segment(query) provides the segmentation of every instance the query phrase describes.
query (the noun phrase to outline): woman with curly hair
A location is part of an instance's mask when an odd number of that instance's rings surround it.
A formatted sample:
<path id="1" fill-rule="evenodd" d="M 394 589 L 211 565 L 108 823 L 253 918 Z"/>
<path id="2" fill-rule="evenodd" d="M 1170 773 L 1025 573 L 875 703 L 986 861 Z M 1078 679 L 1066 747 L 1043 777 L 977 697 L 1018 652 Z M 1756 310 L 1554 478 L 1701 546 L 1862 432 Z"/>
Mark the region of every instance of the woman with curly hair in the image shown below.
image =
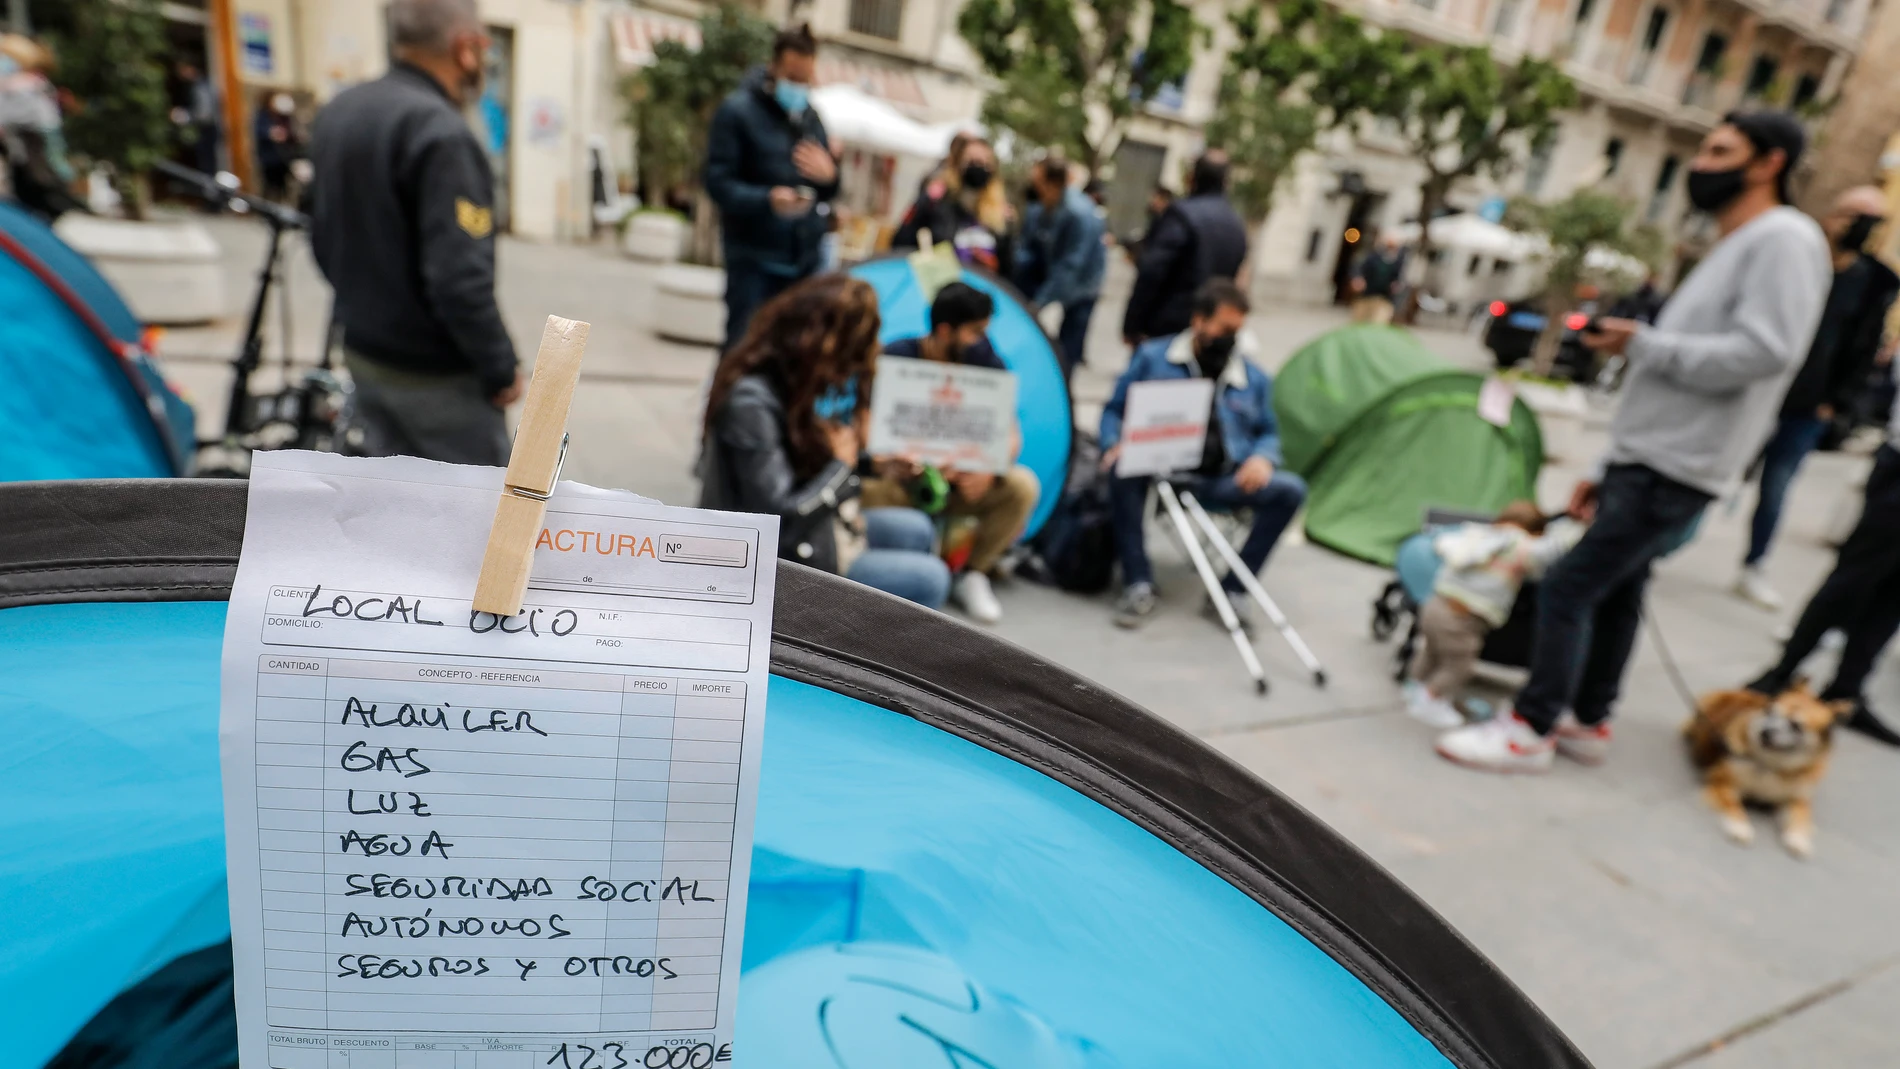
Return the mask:
<path id="1" fill-rule="evenodd" d="M 829 572 L 840 569 L 835 528 L 839 506 L 859 493 L 860 424 L 879 350 L 880 319 L 876 295 L 870 284 L 840 273 L 806 279 L 768 302 L 754 315 L 743 338 L 720 361 L 709 392 L 699 472 L 702 482 L 700 507 L 779 515 L 780 521 L 779 556 Z M 849 568 L 846 577 L 932 608 L 942 607 L 951 580 L 947 568 L 933 552 L 935 526 L 922 512 L 911 508 L 878 508 L 864 511 L 867 548 Z"/>

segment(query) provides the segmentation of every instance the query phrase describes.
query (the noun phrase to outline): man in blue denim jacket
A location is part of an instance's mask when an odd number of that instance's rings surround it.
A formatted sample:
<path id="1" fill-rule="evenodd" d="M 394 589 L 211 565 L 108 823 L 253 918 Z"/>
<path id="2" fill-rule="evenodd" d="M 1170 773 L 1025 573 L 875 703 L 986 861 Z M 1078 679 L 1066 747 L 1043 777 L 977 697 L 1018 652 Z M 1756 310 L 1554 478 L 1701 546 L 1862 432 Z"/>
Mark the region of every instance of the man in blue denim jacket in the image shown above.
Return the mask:
<path id="1" fill-rule="evenodd" d="M 1210 377 L 1218 382 L 1201 462 L 1194 471 L 1174 477 L 1209 510 L 1252 509 L 1252 528 L 1238 555 L 1256 574 L 1306 497 L 1306 484 L 1296 475 L 1278 470 L 1281 459 L 1270 377 L 1235 348 L 1250 306 L 1244 293 L 1229 279 L 1212 279 L 1194 293 L 1189 329 L 1175 336 L 1151 339 L 1139 345 L 1103 411 L 1099 435 L 1105 469 L 1119 460 L 1123 416 L 1129 387 L 1136 382 Z M 1117 549 L 1123 567 L 1124 592 L 1116 608 L 1116 624 L 1127 628 L 1139 627 L 1155 609 L 1152 569 L 1145 549 L 1143 523 L 1149 477 L 1113 477 L 1110 492 Z M 1247 622 L 1247 598 L 1237 576 L 1228 575 L 1222 585 L 1242 622 Z"/>
<path id="2" fill-rule="evenodd" d="M 1040 162 L 1032 171 L 1033 199 L 1026 212 L 1022 238 L 1017 247 L 1016 283 L 1038 309 L 1051 303 L 1064 308 L 1058 340 L 1065 378 L 1083 361 L 1085 340 L 1106 269 L 1105 226 L 1092 199 L 1069 184 L 1069 165 L 1051 157 Z"/>

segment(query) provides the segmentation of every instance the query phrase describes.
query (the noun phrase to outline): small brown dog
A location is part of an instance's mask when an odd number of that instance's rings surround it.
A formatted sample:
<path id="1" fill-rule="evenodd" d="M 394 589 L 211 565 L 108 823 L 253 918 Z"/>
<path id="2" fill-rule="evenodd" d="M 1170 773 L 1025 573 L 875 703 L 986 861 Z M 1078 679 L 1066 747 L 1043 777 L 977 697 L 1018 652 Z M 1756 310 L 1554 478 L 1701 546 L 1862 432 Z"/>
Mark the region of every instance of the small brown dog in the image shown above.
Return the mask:
<path id="1" fill-rule="evenodd" d="M 1852 712 L 1853 702 L 1822 703 L 1801 680 L 1774 699 L 1749 690 L 1712 691 L 1701 699 L 1697 712 L 1683 728 L 1693 764 L 1703 773 L 1705 801 L 1720 814 L 1723 830 L 1736 843 L 1749 844 L 1755 833 L 1742 804 L 1752 802 L 1779 809 L 1782 845 L 1801 859 L 1812 854 L 1814 833 L 1810 801 L 1812 791 L 1825 772 L 1836 721 Z"/>

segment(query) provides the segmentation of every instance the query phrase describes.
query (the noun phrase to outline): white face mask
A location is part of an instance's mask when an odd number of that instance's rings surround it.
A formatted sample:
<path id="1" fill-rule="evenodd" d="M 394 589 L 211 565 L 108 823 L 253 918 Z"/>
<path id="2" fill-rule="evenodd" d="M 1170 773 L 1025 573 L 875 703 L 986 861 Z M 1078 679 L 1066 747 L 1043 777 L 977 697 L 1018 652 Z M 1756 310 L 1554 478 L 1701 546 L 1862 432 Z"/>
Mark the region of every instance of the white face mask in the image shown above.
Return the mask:
<path id="1" fill-rule="evenodd" d="M 273 96 L 271 103 L 272 110 L 277 114 L 287 116 L 294 112 L 295 104 L 293 98 L 288 94 L 280 93 Z"/>

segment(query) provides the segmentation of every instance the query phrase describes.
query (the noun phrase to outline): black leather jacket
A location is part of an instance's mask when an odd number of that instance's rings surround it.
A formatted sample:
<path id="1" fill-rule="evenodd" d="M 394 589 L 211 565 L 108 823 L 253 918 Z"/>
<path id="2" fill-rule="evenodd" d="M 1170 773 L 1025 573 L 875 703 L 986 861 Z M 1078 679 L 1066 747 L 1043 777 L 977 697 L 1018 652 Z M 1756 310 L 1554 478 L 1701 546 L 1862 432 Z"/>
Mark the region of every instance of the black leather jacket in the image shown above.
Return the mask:
<path id="1" fill-rule="evenodd" d="M 778 552 L 781 557 L 833 573 L 839 569 L 834 520 L 840 504 L 858 495 L 860 484 L 854 469 L 835 459 L 802 484 L 796 478 L 788 448 L 787 422 L 783 400 L 766 376 L 749 375 L 739 380 L 713 418 L 699 463 L 702 508 L 778 515 L 781 521 Z"/>

